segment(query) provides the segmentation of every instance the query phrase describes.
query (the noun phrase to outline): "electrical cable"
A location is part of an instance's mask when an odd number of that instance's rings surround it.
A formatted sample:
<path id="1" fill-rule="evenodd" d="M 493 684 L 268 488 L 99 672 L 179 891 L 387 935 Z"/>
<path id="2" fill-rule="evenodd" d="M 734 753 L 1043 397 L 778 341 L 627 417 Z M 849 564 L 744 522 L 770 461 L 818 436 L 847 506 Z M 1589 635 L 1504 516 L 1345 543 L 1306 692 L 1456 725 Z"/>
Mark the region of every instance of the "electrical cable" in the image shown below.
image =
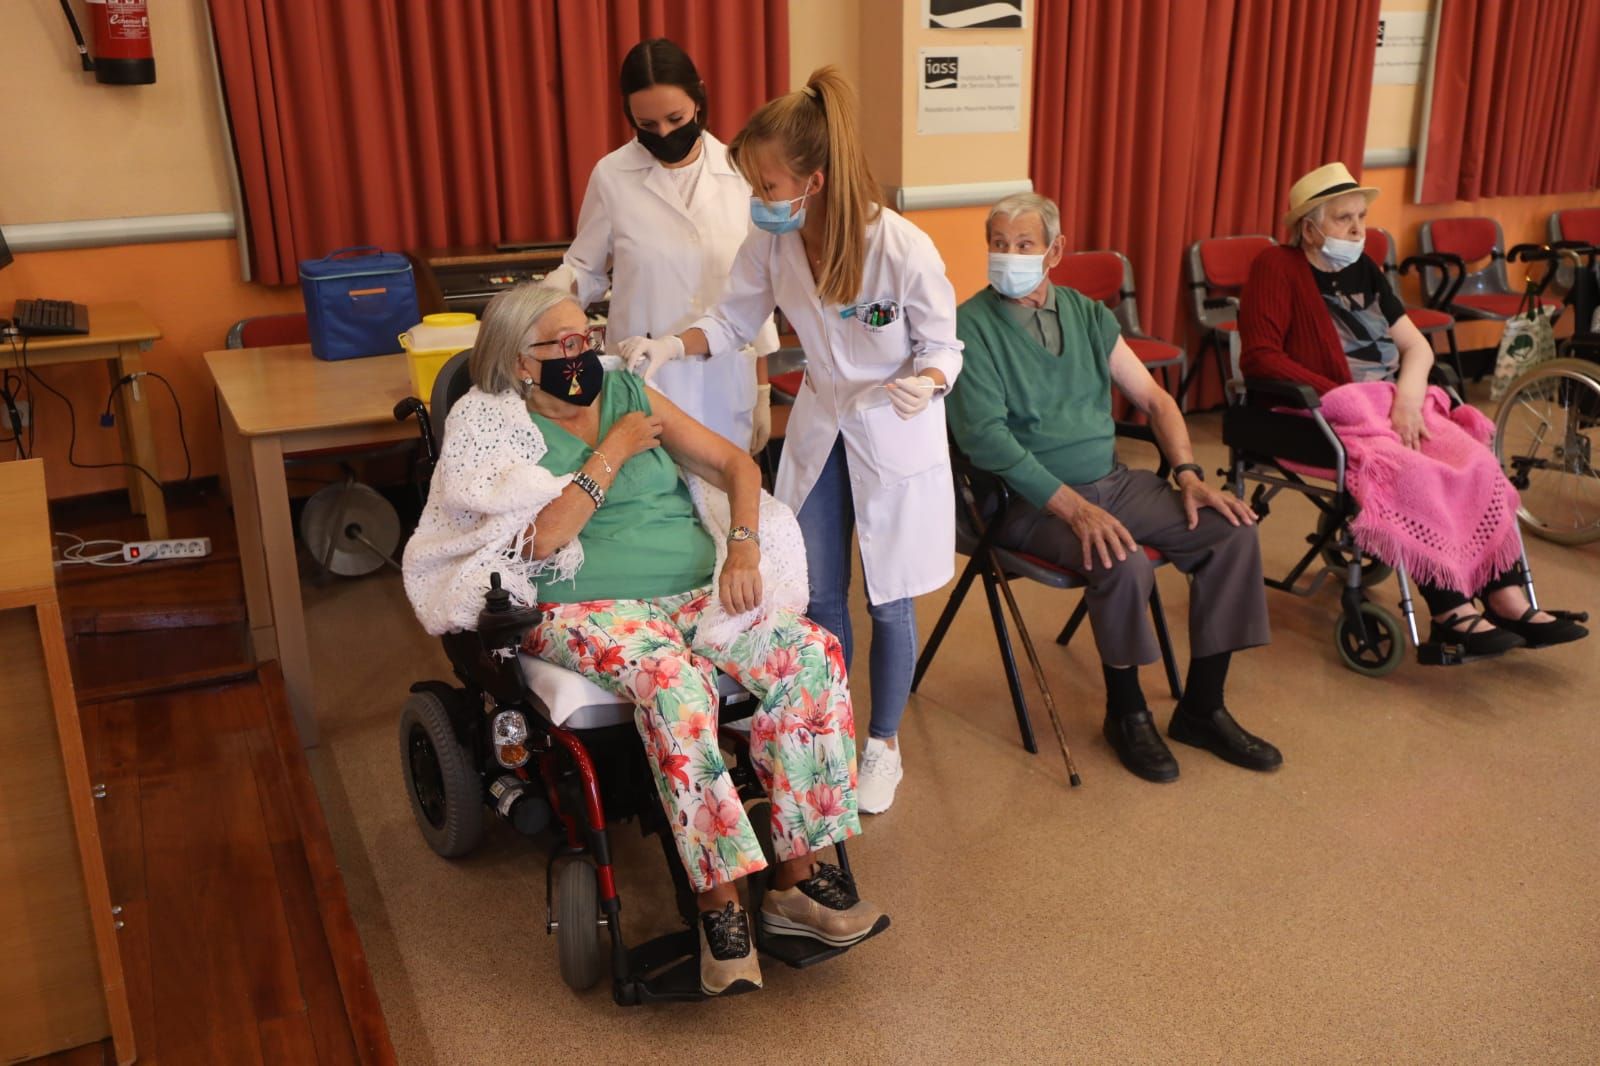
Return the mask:
<path id="1" fill-rule="evenodd" d="M 149 471 L 137 464 L 128 462 L 86 463 L 77 461 L 75 457 L 76 433 L 76 418 L 75 407 L 70 399 L 62 392 L 51 385 L 30 368 L 26 370 L 31 380 L 44 388 L 63 402 L 67 406 L 69 417 L 69 445 L 67 459 L 72 467 L 83 469 L 124 468 L 133 469 L 141 473 L 155 485 L 159 491 L 163 489 L 161 482 Z"/>
<path id="2" fill-rule="evenodd" d="M 112 539 L 97 539 L 87 540 L 69 532 L 57 531 L 54 536 L 70 539 L 75 542 L 62 550 L 60 565 L 72 565 L 76 564 L 112 567 L 119 567 L 137 565 L 138 560 L 127 560 L 123 558 L 123 552 L 126 542 Z M 115 550 L 91 555 L 83 554 L 92 546 L 103 544 L 116 545 Z"/>

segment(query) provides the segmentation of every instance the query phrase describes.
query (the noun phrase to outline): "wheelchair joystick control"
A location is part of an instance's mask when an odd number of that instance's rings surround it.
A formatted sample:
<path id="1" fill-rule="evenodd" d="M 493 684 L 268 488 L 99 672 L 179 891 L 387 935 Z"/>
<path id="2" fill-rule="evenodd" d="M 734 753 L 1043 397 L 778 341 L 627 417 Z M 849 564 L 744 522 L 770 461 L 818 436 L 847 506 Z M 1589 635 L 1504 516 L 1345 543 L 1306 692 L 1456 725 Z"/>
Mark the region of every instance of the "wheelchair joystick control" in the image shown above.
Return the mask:
<path id="1" fill-rule="evenodd" d="M 513 605 L 510 591 L 503 587 L 500 574 L 496 572 L 490 574 L 490 588 L 485 595 L 485 605 L 479 616 L 477 629 L 484 646 L 490 648 L 519 646 L 527 631 L 541 619 L 542 613 L 535 607 L 517 607 Z"/>

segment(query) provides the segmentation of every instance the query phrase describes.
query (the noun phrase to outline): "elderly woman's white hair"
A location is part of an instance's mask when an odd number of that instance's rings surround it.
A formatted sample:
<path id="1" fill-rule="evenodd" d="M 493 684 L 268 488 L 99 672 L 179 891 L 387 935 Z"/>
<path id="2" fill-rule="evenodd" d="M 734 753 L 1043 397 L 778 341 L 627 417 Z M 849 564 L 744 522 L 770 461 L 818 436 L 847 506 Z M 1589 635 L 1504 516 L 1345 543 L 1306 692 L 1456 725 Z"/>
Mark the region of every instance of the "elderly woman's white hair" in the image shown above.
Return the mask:
<path id="1" fill-rule="evenodd" d="M 1041 219 L 1047 244 L 1055 242 L 1061 231 L 1059 207 L 1049 198 L 1034 192 L 1011 194 L 995 204 L 987 215 L 985 227 L 987 234 L 994 219 L 1001 218 L 1012 220 L 1023 214 L 1036 213 Z"/>
<path id="2" fill-rule="evenodd" d="M 564 301 L 571 301 L 573 297 L 558 290 L 529 282 L 502 292 L 491 299 L 485 309 L 473 351 L 469 359 L 469 371 L 473 384 L 484 392 L 494 394 L 507 391 L 527 392 L 517 374 L 516 362 L 529 329 L 544 315 Z"/>

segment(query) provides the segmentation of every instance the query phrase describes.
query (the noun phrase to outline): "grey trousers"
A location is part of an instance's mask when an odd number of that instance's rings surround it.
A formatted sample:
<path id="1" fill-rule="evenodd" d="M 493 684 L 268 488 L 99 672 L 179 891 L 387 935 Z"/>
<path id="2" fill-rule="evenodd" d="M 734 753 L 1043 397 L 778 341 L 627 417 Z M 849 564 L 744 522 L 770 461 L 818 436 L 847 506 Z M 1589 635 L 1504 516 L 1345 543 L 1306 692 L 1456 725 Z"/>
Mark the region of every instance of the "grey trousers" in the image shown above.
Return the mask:
<path id="1" fill-rule="evenodd" d="M 1156 549 L 1191 579 L 1189 612 L 1191 657 L 1203 657 L 1269 643 L 1270 633 L 1257 532 L 1253 526 L 1235 526 L 1212 508 L 1201 509 L 1197 528 L 1189 531 L 1180 495 L 1151 470 L 1131 470 L 1119 463 L 1109 476 L 1072 489 L 1119 520 L 1140 546 Z M 1141 550 L 1105 569 L 1099 562 L 1085 572 L 1081 542 L 1062 519 L 1019 498 L 1002 517 L 996 534 L 999 544 L 1082 573 L 1089 584 L 1085 592 L 1092 629 L 1102 662 L 1116 667 L 1157 662 L 1160 650 L 1148 618 L 1148 603 L 1154 582 L 1154 565 Z"/>

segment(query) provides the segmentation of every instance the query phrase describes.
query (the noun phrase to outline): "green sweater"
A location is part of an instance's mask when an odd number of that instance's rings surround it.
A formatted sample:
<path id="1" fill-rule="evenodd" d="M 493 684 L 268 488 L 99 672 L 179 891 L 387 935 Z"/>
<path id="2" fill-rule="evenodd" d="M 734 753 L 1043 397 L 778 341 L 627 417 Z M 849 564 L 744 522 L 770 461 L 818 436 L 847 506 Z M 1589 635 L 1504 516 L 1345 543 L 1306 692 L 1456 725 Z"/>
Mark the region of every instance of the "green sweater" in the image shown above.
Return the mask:
<path id="1" fill-rule="evenodd" d="M 1115 438 L 1111 407 L 1109 358 L 1121 332 L 1109 308 L 1072 290 L 1057 285 L 1054 295 L 1062 333 L 1062 353 L 1057 357 L 1016 324 L 993 289 L 987 287 L 959 306 L 956 330 L 964 345 L 962 374 L 947 401 L 947 416 L 956 443 L 978 467 L 997 473 L 1033 505 L 1042 508 L 1061 485 L 1081 485 L 1104 477 L 1113 469 Z"/>

